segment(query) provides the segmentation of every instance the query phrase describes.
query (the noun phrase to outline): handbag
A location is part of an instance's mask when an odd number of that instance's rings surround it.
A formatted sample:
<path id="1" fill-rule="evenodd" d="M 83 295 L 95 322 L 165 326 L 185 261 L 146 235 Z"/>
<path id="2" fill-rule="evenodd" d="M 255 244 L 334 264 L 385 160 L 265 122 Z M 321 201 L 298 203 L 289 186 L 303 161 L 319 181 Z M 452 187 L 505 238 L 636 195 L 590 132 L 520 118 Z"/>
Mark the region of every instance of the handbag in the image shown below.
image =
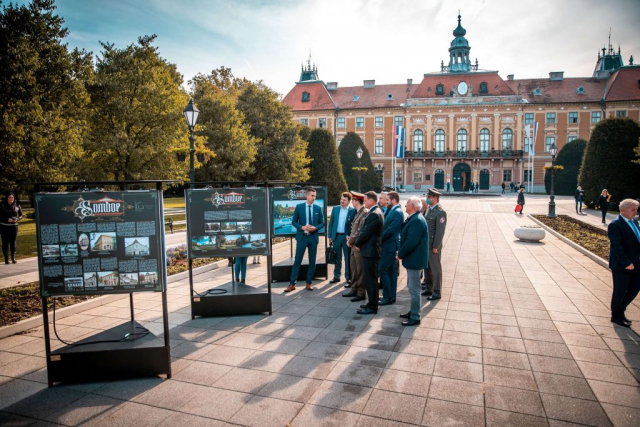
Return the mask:
<path id="1" fill-rule="evenodd" d="M 515 211 L 516 213 L 520 213 L 522 210 L 522 205 L 518 204 L 517 206 L 516 204 Z"/>
<path id="2" fill-rule="evenodd" d="M 333 246 L 333 243 L 330 243 L 328 247 L 326 248 L 325 253 L 326 263 L 329 264 L 336 264 L 337 258 L 337 253 Z"/>

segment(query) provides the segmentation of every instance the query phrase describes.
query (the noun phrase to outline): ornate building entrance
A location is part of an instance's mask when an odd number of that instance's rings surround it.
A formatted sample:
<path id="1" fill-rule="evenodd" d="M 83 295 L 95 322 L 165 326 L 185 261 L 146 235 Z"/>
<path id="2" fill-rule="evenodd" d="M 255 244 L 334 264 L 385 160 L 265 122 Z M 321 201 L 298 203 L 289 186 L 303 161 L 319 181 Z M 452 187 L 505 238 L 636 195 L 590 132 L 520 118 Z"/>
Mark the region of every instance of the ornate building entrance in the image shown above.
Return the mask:
<path id="1" fill-rule="evenodd" d="M 454 167 L 453 172 L 453 187 L 454 191 L 468 191 L 470 183 L 471 177 L 471 173 L 470 166 L 465 163 L 459 163 Z"/>
<path id="2" fill-rule="evenodd" d="M 484 169 L 480 171 L 480 179 L 479 183 L 481 191 L 482 190 L 489 190 L 490 188 L 490 174 L 489 170 L 485 169 Z"/>

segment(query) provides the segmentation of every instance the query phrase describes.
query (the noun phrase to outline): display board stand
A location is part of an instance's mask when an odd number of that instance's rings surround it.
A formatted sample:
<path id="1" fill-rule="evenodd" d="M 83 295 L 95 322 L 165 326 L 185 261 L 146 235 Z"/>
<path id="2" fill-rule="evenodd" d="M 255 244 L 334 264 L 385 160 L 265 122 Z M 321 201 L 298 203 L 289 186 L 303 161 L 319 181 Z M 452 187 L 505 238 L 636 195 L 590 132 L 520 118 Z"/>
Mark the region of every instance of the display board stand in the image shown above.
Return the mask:
<path id="1" fill-rule="evenodd" d="M 272 254 L 271 248 L 269 245 L 269 255 L 259 255 L 267 257 L 267 289 L 258 289 L 253 286 L 239 283 L 234 276 L 234 267 L 231 265 L 231 281 L 202 292 L 196 292 L 194 288 L 193 273 L 193 261 L 192 250 L 189 251 L 189 283 L 191 299 L 191 311 L 192 319 L 199 317 L 207 317 L 268 313 L 272 316 L 271 287 L 271 276 Z M 267 187 L 264 182 L 236 182 L 226 181 L 222 182 L 205 182 L 193 183 L 191 189 L 195 186 L 200 189 L 215 188 L 222 188 L 255 187 L 267 189 L 265 193 L 267 204 L 266 218 L 270 218 L 269 196 Z M 188 226 L 194 225 L 187 218 Z M 190 249 L 192 243 L 188 242 Z"/>
<path id="2" fill-rule="evenodd" d="M 64 346 L 52 351 L 48 308 L 49 301 L 58 297 L 42 295 L 42 307 L 48 384 L 50 388 L 56 383 L 65 383 L 86 382 L 161 375 L 171 378 L 171 366 L 167 296 L 167 285 L 166 268 L 160 268 L 158 278 L 163 287 L 161 293 L 164 337 L 159 337 L 150 332 L 140 333 L 135 331 L 146 329 L 135 321 L 133 299 L 133 292 L 129 292 L 130 310 L 131 316 L 130 321 L 79 341 Z M 44 188 L 77 188 L 81 191 L 90 191 L 88 186 L 110 186 L 117 187 L 124 191 L 130 186 L 141 187 L 153 186 L 162 198 L 162 183 L 177 183 L 177 181 L 94 181 L 92 182 L 66 182 L 38 183 L 33 186 L 36 194 Z M 164 234 L 160 240 L 161 252 L 165 254 L 165 241 Z M 41 254 L 41 244 L 39 239 L 38 248 Z M 53 324 L 55 332 L 55 307 Z M 164 220 L 161 227 L 164 233 Z M 84 291 L 84 295 L 92 295 Z"/>

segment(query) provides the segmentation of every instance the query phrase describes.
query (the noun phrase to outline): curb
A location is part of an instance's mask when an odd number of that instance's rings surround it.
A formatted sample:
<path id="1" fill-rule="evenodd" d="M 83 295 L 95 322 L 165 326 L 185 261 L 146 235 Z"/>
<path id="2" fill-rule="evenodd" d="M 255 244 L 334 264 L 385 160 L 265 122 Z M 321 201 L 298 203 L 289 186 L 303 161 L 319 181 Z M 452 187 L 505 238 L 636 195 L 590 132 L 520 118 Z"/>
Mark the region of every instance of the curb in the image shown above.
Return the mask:
<path id="1" fill-rule="evenodd" d="M 551 234 L 558 238 L 573 248 L 585 255 L 598 264 L 609 270 L 608 261 L 594 254 L 588 250 L 565 237 L 556 231 L 552 229 L 540 221 L 533 217 L 529 213 L 528 218 L 530 219 L 547 231 Z"/>

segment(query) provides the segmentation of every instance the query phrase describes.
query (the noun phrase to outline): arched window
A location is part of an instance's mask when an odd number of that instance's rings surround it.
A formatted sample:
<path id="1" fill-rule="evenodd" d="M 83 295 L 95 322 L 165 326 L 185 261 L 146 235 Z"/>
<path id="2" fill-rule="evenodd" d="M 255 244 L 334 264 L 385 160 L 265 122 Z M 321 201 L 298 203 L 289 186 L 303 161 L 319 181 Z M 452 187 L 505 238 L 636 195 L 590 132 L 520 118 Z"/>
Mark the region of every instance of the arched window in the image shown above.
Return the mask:
<path id="1" fill-rule="evenodd" d="M 466 129 L 460 129 L 457 134 L 457 151 L 460 152 L 465 152 L 467 151 L 468 143 L 467 145 L 468 139 L 468 134 Z"/>
<path id="2" fill-rule="evenodd" d="M 436 153 L 444 153 L 445 151 L 445 134 L 444 130 L 441 129 L 437 129 L 435 133 L 435 149 Z"/>
<path id="3" fill-rule="evenodd" d="M 309 102 L 310 98 L 310 94 L 306 91 L 302 93 L 302 102 Z"/>
<path id="4" fill-rule="evenodd" d="M 442 84 L 438 84 L 436 87 L 436 95 L 443 95 L 444 93 L 444 86 Z"/>
<path id="5" fill-rule="evenodd" d="M 487 128 L 483 128 L 480 132 L 479 143 L 480 152 L 487 153 L 490 151 L 490 132 Z"/>
<path id="6" fill-rule="evenodd" d="M 484 94 L 488 93 L 488 86 L 486 82 L 482 82 L 480 85 L 480 93 Z"/>
<path id="7" fill-rule="evenodd" d="M 414 132 L 414 144 L 413 151 L 416 152 L 422 152 L 424 148 L 423 143 L 424 139 L 422 130 L 419 129 Z"/>
<path id="8" fill-rule="evenodd" d="M 502 137 L 502 149 L 505 150 L 512 150 L 513 148 L 513 132 L 510 128 L 506 128 L 503 130 Z"/>

